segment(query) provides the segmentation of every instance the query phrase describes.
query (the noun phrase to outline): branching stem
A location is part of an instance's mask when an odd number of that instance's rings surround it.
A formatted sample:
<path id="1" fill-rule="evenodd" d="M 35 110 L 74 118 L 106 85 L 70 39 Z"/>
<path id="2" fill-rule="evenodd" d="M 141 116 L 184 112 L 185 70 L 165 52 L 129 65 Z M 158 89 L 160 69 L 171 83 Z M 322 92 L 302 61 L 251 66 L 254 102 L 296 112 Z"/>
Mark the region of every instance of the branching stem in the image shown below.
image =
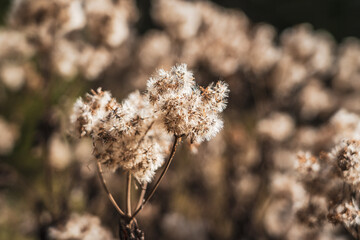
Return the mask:
<path id="1" fill-rule="evenodd" d="M 103 187 L 107 194 L 109 199 L 118 212 L 122 217 L 124 217 L 126 216 L 119 206 L 111 193 L 108 188 L 105 180 L 103 175 L 103 171 L 101 165 L 101 164 L 98 160 L 97 162 L 97 170 L 99 178 L 101 181 Z"/>
<path id="2" fill-rule="evenodd" d="M 149 201 L 155 192 L 164 176 L 166 173 L 172 161 L 176 151 L 177 146 L 181 138 L 177 136 L 175 136 L 174 141 L 171 152 L 164 168 L 160 176 L 154 186 L 151 190 L 149 194 L 142 203 L 136 210 L 132 216 L 131 216 L 130 220 L 134 219 L 136 216 L 147 202 Z"/>
<path id="3" fill-rule="evenodd" d="M 136 208 L 135 208 L 136 210 L 140 208 L 143 203 L 145 195 L 147 188 L 147 184 L 146 182 L 142 185 L 141 186 L 142 189 L 140 195 Z"/>

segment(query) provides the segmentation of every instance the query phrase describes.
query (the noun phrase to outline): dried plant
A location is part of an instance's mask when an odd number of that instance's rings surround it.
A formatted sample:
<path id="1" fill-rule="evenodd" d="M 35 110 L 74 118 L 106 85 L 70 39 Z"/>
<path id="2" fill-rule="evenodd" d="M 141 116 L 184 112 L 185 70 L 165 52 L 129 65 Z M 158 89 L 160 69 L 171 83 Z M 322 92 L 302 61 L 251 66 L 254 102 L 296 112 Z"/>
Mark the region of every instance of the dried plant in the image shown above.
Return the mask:
<path id="1" fill-rule="evenodd" d="M 158 70 L 156 74 L 148 80 L 146 93 L 142 94 L 138 92 L 133 93 L 120 104 L 113 98 L 109 92 L 99 89 L 87 95 L 85 100 L 79 98 L 75 104 L 71 119 L 76 131 L 81 137 L 88 136 L 92 139 L 94 148 L 93 153 L 97 161 L 98 173 L 104 188 L 108 195 L 110 200 L 122 218 L 120 229 L 125 231 L 120 233 L 120 239 L 137 239 L 144 238 L 136 224 L 135 218 L 140 211 L 153 195 L 173 160 L 177 146 L 182 138 L 189 138 L 191 142 L 200 143 L 205 140 L 209 140 L 219 132 L 223 125 L 219 115 L 225 108 L 228 95 L 228 86 L 223 82 L 219 82 L 215 85 L 211 84 L 207 88 L 197 87 L 193 75 L 187 68 L 185 64 L 174 66 L 169 72 L 162 69 Z M 116 170 L 120 168 L 127 175 L 126 194 L 126 211 L 121 209 L 112 195 L 103 176 L 102 164 Z M 136 179 L 141 186 L 141 192 L 137 206 L 133 209 L 131 200 L 132 178 Z M 156 172 L 164 163 L 166 153 L 169 155 L 162 172 L 152 188 L 146 197 L 147 185 L 151 182 Z"/>
<path id="2" fill-rule="evenodd" d="M 359 39 L 350 38 L 338 43 L 330 34 L 305 23 L 277 32 L 277 26 L 253 22 L 242 11 L 219 6 L 209 1 L 161 0 L 144 1 L 122 0 L 13 0 L 5 22 L 0 31 L 0 198 L 0 237 L 6 239 L 38 238 L 43 239 L 84 239 L 143 238 L 143 229 L 147 238 L 172 240 L 195 239 L 302 239 L 333 240 L 359 238 L 359 164 L 360 128 Z M 169 168 L 175 154 L 182 161 L 174 161 L 174 168 Z M 76 98 L 89 90 L 95 90 L 75 102 Z M 230 87 L 229 111 L 222 113 L 228 101 Z M 160 193 L 158 198 L 148 203 L 156 191 Z M 195 72 L 197 82 L 187 66 Z M 221 114 L 227 121 L 224 128 Z M 76 137 L 69 137 L 70 128 Z M 113 96 L 123 99 L 120 103 Z M 121 222 L 115 221 L 120 214 Z M 124 195 L 126 200 L 117 199 Z M 180 142 L 187 142 L 180 148 Z"/>

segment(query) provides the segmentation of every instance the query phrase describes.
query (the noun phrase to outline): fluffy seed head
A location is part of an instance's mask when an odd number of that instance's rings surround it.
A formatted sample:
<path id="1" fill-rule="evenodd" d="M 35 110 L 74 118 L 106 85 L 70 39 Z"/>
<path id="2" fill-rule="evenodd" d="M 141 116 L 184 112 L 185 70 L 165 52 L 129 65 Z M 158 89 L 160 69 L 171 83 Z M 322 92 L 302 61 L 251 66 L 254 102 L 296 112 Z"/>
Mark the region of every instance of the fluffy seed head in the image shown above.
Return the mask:
<path id="1" fill-rule="evenodd" d="M 141 182 L 150 182 L 156 171 L 163 163 L 171 144 L 171 136 L 188 136 L 192 142 L 200 143 L 205 140 L 209 140 L 217 134 L 223 127 L 223 122 L 218 114 L 225 109 L 228 92 L 228 85 L 221 81 L 215 84 L 211 84 L 206 88 L 197 87 L 192 73 L 188 71 L 185 63 L 174 67 L 169 71 L 159 70 L 156 75 L 148 80 L 146 94 L 141 94 L 137 91 L 131 94 L 120 104 L 113 98 L 109 92 L 99 89 L 87 95 L 85 99 L 78 99 L 74 106 L 71 120 L 75 128 L 75 132 L 82 137 L 87 136 L 92 137 L 94 149 L 93 153 L 97 160 L 115 170 L 119 168 L 129 172 Z"/>
<path id="2" fill-rule="evenodd" d="M 154 106 L 155 112 L 159 113 L 159 117 L 163 122 L 168 132 L 178 136 L 186 136 L 190 137 L 191 141 L 200 143 L 205 140 L 209 140 L 217 134 L 223 126 L 223 122 L 218 114 L 224 110 L 226 106 L 226 102 L 229 92 L 227 84 L 221 81 L 216 84 L 211 84 L 206 88 L 198 87 L 194 80 L 193 74 L 187 70 L 186 64 L 182 64 L 173 67 L 170 71 L 159 70 L 156 75 L 149 79 L 147 84 L 149 101 Z"/>
<path id="3" fill-rule="evenodd" d="M 136 179 L 141 182 L 151 182 L 156 170 L 163 164 L 164 158 L 169 148 L 171 138 L 165 129 L 157 124 L 151 106 L 145 96 L 136 91 L 132 94 L 120 104 L 113 98 L 109 92 L 98 89 L 97 91 L 87 95 L 86 100 L 78 99 L 74 106 L 72 121 L 76 127 L 76 131 L 82 136 L 90 136 L 93 141 L 94 149 L 93 153 L 97 160 L 115 170 L 119 168 L 131 172 Z"/>
<path id="4" fill-rule="evenodd" d="M 341 172 L 344 181 L 352 185 L 358 185 L 360 182 L 360 141 L 354 140 L 346 140 L 348 141 L 343 141 L 335 147 L 330 155 L 334 163 L 338 167 Z"/>

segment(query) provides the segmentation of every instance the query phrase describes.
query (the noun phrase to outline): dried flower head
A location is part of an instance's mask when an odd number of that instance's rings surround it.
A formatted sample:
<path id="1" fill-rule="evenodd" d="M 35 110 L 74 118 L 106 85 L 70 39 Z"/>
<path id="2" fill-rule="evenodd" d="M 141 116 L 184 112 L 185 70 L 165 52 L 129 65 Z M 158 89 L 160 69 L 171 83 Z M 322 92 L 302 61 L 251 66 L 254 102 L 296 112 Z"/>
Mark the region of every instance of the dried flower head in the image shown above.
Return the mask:
<path id="1" fill-rule="evenodd" d="M 335 164 L 340 170 L 343 178 L 345 182 L 352 185 L 356 185 L 360 183 L 360 141 L 354 140 L 346 140 L 348 141 L 343 141 L 335 147 L 332 151 L 330 155 Z"/>
<path id="2" fill-rule="evenodd" d="M 260 120 L 257 125 L 257 130 L 260 136 L 266 137 L 279 142 L 283 141 L 287 139 L 293 134 L 295 127 L 295 123 L 292 117 L 289 115 L 285 113 L 279 112 L 274 112 L 266 118 Z"/>
<path id="3" fill-rule="evenodd" d="M 253 39 L 251 47 L 249 51 L 249 59 L 247 63 L 249 68 L 256 74 L 261 74 L 270 70 L 279 60 L 281 56 L 281 52 L 279 48 L 276 47 L 274 43 L 274 39 L 276 32 L 274 28 L 270 25 L 263 24 L 258 26 L 255 30 Z"/>
<path id="4" fill-rule="evenodd" d="M 170 72 L 159 70 L 156 76 L 149 79 L 147 94 L 141 94 L 137 91 L 131 94 L 120 104 L 113 98 L 109 92 L 99 89 L 87 95 L 85 100 L 79 98 L 75 104 L 71 120 L 75 127 L 75 131 L 81 136 L 90 136 L 93 140 L 95 157 L 102 163 L 107 165 L 114 169 L 121 168 L 131 173 L 141 182 L 150 182 L 156 171 L 163 164 L 165 156 L 171 143 L 171 135 L 180 136 L 189 136 L 192 142 L 201 142 L 205 139 L 210 140 L 222 127 L 223 123 L 218 114 L 226 107 L 226 98 L 228 94 L 227 84 L 220 82 L 214 85 L 212 84 L 205 89 L 196 86 L 192 73 L 188 71 L 186 65 L 182 64 L 172 68 Z"/>
<path id="5" fill-rule="evenodd" d="M 330 120 L 330 126 L 333 130 L 335 135 L 333 138 L 334 142 L 338 142 L 342 140 L 343 139 L 354 139 L 359 140 L 360 138 L 360 118 L 356 113 L 350 112 L 345 109 L 340 109 L 334 114 Z"/>
<path id="6" fill-rule="evenodd" d="M 156 75 L 149 79 L 147 85 L 148 93 L 150 102 L 154 107 L 155 112 L 159 114 L 159 117 L 165 125 L 167 130 L 177 136 L 188 136 L 192 142 L 200 143 L 205 140 L 209 140 L 219 132 L 223 125 L 223 121 L 220 118 L 218 113 L 222 112 L 226 106 L 226 102 L 229 90 L 227 84 L 220 81 L 216 84 L 211 84 L 205 89 L 196 85 L 193 75 L 187 68 L 186 64 L 182 64 L 174 67 L 169 71 L 159 70 Z"/>
<path id="7" fill-rule="evenodd" d="M 201 15 L 199 10 L 194 3 L 185 1 L 171 0 L 155 0 L 154 3 L 153 15 L 156 20 L 166 27 L 171 35 L 175 38 L 183 39 L 187 39 L 192 37 L 196 35 L 201 24 Z"/>
<path id="8" fill-rule="evenodd" d="M 300 94 L 300 98 L 301 112 L 302 117 L 306 119 L 310 119 L 322 114 L 330 112 L 334 107 L 336 99 L 323 85 L 318 79 L 312 79 L 307 86 L 303 88 Z"/>
<path id="9" fill-rule="evenodd" d="M 52 239 L 62 240 L 77 239 L 91 240 L 92 239 L 112 240 L 114 239 L 110 231 L 102 226 L 101 227 L 100 218 L 87 214 L 84 215 L 72 214 L 65 224 L 63 226 L 51 227 L 48 232 L 49 238 Z"/>
<path id="10" fill-rule="evenodd" d="M 306 152 L 304 153 L 299 153 L 298 156 L 298 160 L 296 166 L 297 170 L 303 175 L 309 178 L 313 179 L 318 175 L 320 170 L 320 166 L 319 159 L 309 153 L 310 152 Z"/>
<path id="11" fill-rule="evenodd" d="M 360 89 L 359 79 L 360 77 L 359 72 L 360 60 L 359 56 L 360 50 L 360 43 L 358 39 L 348 38 L 339 47 L 339 54 L 338 59 L 336 64 L 337 70 L 336 75 L 334 79 L 334 83 L 337 88 L 343 90 L 356 89 L 356 90 Z"/>
<path id="12" fill-rule="evenodd" d="M 360 224 L 360 210 L 358 205 L 354 199 L 350 200 L 352 201 L 346 201 L 334 207 L 332 212 L 328 215 L 328 217 L 332 222 L 337 223 L 342 223 L 346 226 L 348 227 Z"/>
<path id="13" fill-rule="evenodd" d="M 77 132 L 82 136 L 91 136 L 93 140 L 95 157 L 102 163 L 107 165 L 113 169 L 121 168 L 129 171 L 141 182 L 150 182 L 155 172 L 162 164 L 164 160 L 164 155 L 168 150 L 171 139 L 165 130 L 156 124 L 149 104 L 146 97 L 138 92 L 132 93 L 121 105 L 114 99 L 109 92 L 99 89 L 91 95 L 87 95 L 86 101 L 79 99 L 74 106 L 74 113 L 71 120 L 75 124 Z"/>

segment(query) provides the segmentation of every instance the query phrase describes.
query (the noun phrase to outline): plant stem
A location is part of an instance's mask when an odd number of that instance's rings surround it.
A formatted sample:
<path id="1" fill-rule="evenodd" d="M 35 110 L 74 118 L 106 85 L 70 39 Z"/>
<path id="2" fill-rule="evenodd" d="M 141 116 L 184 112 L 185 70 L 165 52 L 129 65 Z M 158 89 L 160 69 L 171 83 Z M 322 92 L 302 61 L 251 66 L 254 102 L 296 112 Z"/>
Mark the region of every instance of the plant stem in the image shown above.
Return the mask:
<path id="1" fill-rule="evenodd" d="M 137 205 L 135 209 L 139 209 L 143 203 L 145 195 L 147 188 L 147 184 L 145 181 L 144 185 L 141 186 L 142 189 L 140 195 Z"/>
<path id="2" fill-rule="evenodd" d="M 150 193 L 145 199 L 142 204 L 139 206 L 131 217 L 130 220 L 134 219 L 139 212 L 143 207 L 151 198 L 155 192 L 159 185 L 161 181 L 168 169 L 172 161 L 176 151 L 177 145 L 179 142 L 181 138 L 177 136 L 175 136 L 174 141 L 171 152 L 169 156 L 169 158 L 160 176 L 154 186 L 150 192 Z"/>
<path id="3" fill-rule="evenodd" d="M 131 216 L 131 174 L 129 170 L 127 173 L 127 178 L 126 195 L 126 214 L 129 216 Z"/>
<path id="4" fill-rule="evenodd" d="M 125 215 L 124 213 L 118 205 L 113 196 L 109 190 L 107 186 L 106 182 L 103 175 L 103 171 L 101 165 L 101 164 L 98 160 L 97 162 L 97 169 L 98 175 L 101 181 L 103 187 L 107 194 L 109 199 L 118 212 L 122 217 L 125 217 Z"/>

